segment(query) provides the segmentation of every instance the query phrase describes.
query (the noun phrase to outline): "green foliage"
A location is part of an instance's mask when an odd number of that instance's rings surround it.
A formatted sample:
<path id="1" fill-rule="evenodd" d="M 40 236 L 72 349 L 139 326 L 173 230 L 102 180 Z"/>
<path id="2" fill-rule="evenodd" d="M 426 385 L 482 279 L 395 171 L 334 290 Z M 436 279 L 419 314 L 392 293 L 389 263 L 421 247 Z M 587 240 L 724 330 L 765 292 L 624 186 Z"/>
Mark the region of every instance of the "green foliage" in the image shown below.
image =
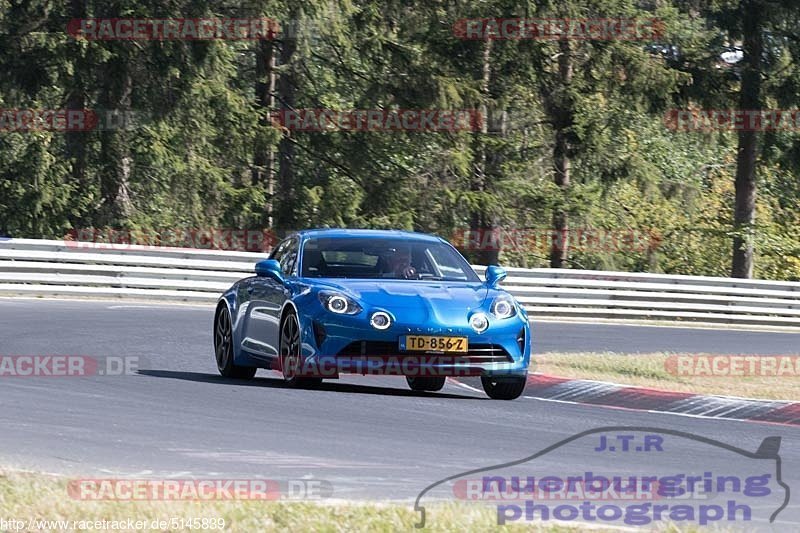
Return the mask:
<path id="1" fill-rule="evenodd" d="M 567 267 L 726 276 L 730 272 L 736 143 L 734 132 L 692 133 L 669 131 L 662 117 L 669 108 L 735 107 L 740 79 L 739 67 L 721 62 L 720 53 L 740 40 L 741 23 L 737 2 L 660 2 L 645 4 L 628 0 L 572 0 L 565 2 L 337 0 L 313 2 L 180 0 L 161 5 L 135 0 L 37 1 L 0 4 L 0 109 L 59 109 L 78 103 L 84 108 L 129 110 L 138 118 L 133 129 L 66 134 L 58 132 L 0 132 L 0 235 L 58 239 L 73 228 L 110 226 L 151 230 L 210 227 L 265 228 L 283 208 L 282 229 L 322 226 L 405 228 L 447 235 L 468 227 L 472 216 L 502 228 L 549 230 L 555 212 L 564 211 L 575 230 L 622 232 L 634 230 L 652 237 L 647 246 L 573 247 Z M 87 41 L 66 36 L 66 23 L 80 7 L 88 17 L 269 17 L 300 29 L 297 40 L 277 39 L 269 45 L 277 58 L 274 73 L 277 84 L 274 108 L 290 95 L 298 109 L 412 109 L 481 110 L 488 131 L 437 132 L 285 131 L 266 120 L 270 110 L 257 99 L 259 49 L 257 41 Z M 800 136 L 793 132 L 769 132 L 760 136 L 756 227 L 747 229 L 756 249 L 756 276 L 777 279 L 800 279 L 800 180 Z M 573 77 L 567 84 L 559 74 L 559 42 L 550 40 L 461 40 L 452 31 L 459 18 L 518 17 L 659 17 L 665 34 L 656 41 L 572 41 Z M 789 1 L 764 2 L 770 6 L 764 103 L 772 107 L 797 108 L 800 93 L 799 44 L 792 36 L 800 10 Z M 573 184 L 564 189 L 553 184 L 555 132 L 561 130 L 568 135 Z M 531 249 L 504 249 L 500 255 L 504 264 L 537 267 L 548 265 L 547 245 Z M 258 156 L 273 156 L 272 179 L 253 177 L 268 170 Z"/>

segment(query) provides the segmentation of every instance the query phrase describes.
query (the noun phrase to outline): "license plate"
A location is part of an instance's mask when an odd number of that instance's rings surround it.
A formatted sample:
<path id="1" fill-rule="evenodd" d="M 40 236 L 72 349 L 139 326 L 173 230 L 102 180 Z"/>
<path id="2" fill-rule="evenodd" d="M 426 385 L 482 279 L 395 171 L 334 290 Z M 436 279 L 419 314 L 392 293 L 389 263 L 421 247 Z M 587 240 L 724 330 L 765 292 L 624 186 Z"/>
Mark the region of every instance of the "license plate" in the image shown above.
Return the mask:
<path id="1" fill-rule="evenodd" d="M 408 336 L 400 337 L 400 350 L 405 351 L 432 351 L 455 352 L 468 352 L 468 337 L 425 336 Z"/>

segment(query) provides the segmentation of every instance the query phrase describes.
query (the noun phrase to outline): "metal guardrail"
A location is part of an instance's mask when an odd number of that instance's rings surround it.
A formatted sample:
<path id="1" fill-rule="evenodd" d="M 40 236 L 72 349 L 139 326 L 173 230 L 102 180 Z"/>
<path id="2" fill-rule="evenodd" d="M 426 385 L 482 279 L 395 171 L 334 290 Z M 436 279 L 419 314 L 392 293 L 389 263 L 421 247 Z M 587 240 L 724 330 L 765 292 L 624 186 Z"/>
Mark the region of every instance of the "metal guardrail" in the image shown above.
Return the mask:
<path id="1" fill-rule="evenodd" d="M 503 284 L 533 316 L 596 319 L 695 321 L 747 325 L 753 324 L 800 328 L 800 282 L 787 282 L 708 277 L 578 270 L 530 269 L 508 268 L 508 276 Z M 0 295 L 96 297 L 199 302 L 212 302 L 235 281 L 252 273 L 255 262 L 266 256 L 258 253 L 24 239 L 0 240 Z M 482 275 L 486 267 L 476 266 L 475 270 Z"/>

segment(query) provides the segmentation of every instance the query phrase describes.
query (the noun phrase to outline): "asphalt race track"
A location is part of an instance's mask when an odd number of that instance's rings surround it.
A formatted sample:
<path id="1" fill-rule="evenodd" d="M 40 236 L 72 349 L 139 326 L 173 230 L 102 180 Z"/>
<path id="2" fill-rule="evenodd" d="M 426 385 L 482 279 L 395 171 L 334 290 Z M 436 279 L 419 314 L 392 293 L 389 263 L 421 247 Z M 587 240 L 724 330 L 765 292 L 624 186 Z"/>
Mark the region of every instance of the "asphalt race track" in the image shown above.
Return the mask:
<path id="1" fill-rule="evenodd" d="M 412 500 L 429 483 L 458 472 L 521 458 L 573 434 L 604 426 L 649 426 L 689 432 L 755 451 L 766 436 L 781 436 L 784 481 L 800 495 L 800 429 L 783 425 L 704 419 L 554 402 L 525 398 L 510 402 L 487 400 L 483 394 L 449 382 L 440 394 L 411 393 L 401 377 L 349 377 L 323 384 L 319 390 L 289 390 L 269 372 L 261 371 L 253 382 L 241 383 L 218 376 L 213 359 L 211 333 L 213 307 L 203 307 L 44 300 L 0 299 L 0 355 L 42 355 L 137 356 L 140 370 L 135 376 L 0 378 L 0 465 L 77 476 L 124 476 L 320 479 L 331 482 L 335 498 Z M 643 352 L 659 350 L 748 354 L 800 354 L 800 335 L 773 332 L 534 322 L 535 352 L 600 350 Z M 800 530 L 800 505 L 792 501 L 775 524 L 776 530 Z M 601 459 L 587 456 L 587 467 Z"/>

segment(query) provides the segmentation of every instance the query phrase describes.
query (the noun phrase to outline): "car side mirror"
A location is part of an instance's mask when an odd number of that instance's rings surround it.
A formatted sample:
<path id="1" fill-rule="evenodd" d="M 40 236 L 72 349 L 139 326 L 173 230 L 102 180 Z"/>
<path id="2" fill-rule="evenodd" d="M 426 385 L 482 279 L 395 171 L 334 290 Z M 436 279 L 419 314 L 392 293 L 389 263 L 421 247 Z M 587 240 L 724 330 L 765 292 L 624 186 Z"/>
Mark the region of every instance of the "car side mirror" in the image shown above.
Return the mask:
<path id="1" fill-rule="evenodd" d="M 507 272 L 503 267 L 492 265 L 487 267 L 485 274 L 486 278 L 486 285 L 491 288 L 496 288 L 507 276 Z"/>
<path id="2" fill-rule="evenodd" d="M 255 266 L 255 272 L 258 277 L 269 277 L 274 279 L 280 283 L 284 283 L 284 276 L 279 262 L 274 259 L 265 259 L 257 262 Z"/>

